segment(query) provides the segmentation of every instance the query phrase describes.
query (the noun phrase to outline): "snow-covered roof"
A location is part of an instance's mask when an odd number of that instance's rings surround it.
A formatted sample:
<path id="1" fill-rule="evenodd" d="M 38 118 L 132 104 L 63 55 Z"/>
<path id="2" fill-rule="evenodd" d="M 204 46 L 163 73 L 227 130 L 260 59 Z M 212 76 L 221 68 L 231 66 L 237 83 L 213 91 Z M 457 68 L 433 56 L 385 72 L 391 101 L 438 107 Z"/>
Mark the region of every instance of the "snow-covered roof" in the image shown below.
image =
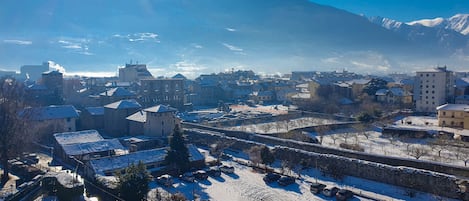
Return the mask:
<path id="1" fill-rule="evenodd" d="M 171 78 L 185 79 L 187 79 L 185 76 L 180 73 L 179 73 L 175 75 Z"/>
<path id="2" fill-rule="evenodd" d="M 59 144 L 63 145 L 68 144 L 83 143 L 94 142 L 103 140 L 103 138 L 99 133 L 98 131 L 94 130 L 85 130 L 83 131 L 58 133 L 54 134 L 54 137 Z"/>
<path id="3" fill-rule="evenodd" d="M 136 100 L 132 99 L 128 99 L 126 100 L 121 100 L 104 106 L 104 107 L 114 109 L 122 109 L 137 108 L 141 108 L 141 106 Z"/>
<path id="4" fill-rule="evenodd" d="M 107 157 L 96 159 L 90 160 L 89 162 L 96 174 L 103 174 L 107 171 L 112 171 L 128 167 L 131 163 L 137 164 L 140 160 L 145 164 L 162 162 L 165 158 L 167 154 L 167 148 L 158 148 L 160 149 L 155 149 L 132 152 L 128 154 L 116 156 Z M 197 148 L 197 147 L 191 144 L 187 145 L 190 157 L 189 160 L 192 161 L 197 161 L 204 160 L 204 157 Z"/>
<path id="5" fill-rule="evenodd" d="M 163 161 L 167 153 L 167 148 L 161 148 L 159 149 L 154 149 L 134 152 L 124 155 L 115 156 L 96 159 L 90 160 L 89 163 L 92 168 L 96 174 L 103 174 L 107 171 L 112 171 L 122 169 L 128 167 L 131 163 L 137 164 L 140 160 L 145 164 L 154 163 Z"/>
<path id="6" fill-rule="evenodd" d="M 469 111 L 469 105 L 465 104 L 445 104 L 443 105 L 439 106 L 435 109 L 439 110 L 454 111 Z"/>
<path id="7" fill-rule="evenodd" d="M 128 120 L 144 123 L 146 122 L 146 112 L 143 110 L 141 110 L 131 115 L 126 118 Z"/>
<path id="8" fill-rule="evenodd" d="M 177 112 L 177 109 L 167 106 L 163 105 L 158 105 L 148 108 L 144 109 L 145 112 L 158 113 L 175 112 Z"/>
<path id="9" fill-rule="evenodd" d="M 74 118 L 78 118 L 79 116 L 78 112 L 73 105 L 52 105 L 46 107 L 28 108 L 24 109 L 20 114 L 20 116 L 34 120 L 50 120 L 55 119 Z"/>
<path id="10" fill-rule="evenodd" d="M 88 154 L 92 153 L 96 153 L 114 150 L 125 150 L 125 147 L 120 143 L 118 139 L 105 139 L 99 141 L 82 143 L 66 144 L 62 145 L 62 148 L 67 155 L 72 156 Z"/>
<path id="11" fill-rule="evenodd" d="M 376 91 L 375 95 L 380 96 L 385 96 L 387 94 L 388 90 L 386 89 L 380 89 Z"/>
<path id="12" fill-rule="evenodd" d="M 205 158 L 202 154 L 197 148 L 197 147 L 192 144 L 188 144 L 187 146 L 189 153 L 190 157 L 189 160 L 192 161 L 197 161 L 204 160 Z"/>
<path id="13" fill-rule="evenodd" d="M 85 109 L 92 115 L 104 115 L 104 107 L 86 107 Z"/>
<path id="14" fill-rule="evenodd" d="M 120 87 L 115 87 L 117 88 L 113 88 L 99 94 L 102 96 L 115 97 L 127 97 L 134 96 L 135 94 L 124 88 Z"/>

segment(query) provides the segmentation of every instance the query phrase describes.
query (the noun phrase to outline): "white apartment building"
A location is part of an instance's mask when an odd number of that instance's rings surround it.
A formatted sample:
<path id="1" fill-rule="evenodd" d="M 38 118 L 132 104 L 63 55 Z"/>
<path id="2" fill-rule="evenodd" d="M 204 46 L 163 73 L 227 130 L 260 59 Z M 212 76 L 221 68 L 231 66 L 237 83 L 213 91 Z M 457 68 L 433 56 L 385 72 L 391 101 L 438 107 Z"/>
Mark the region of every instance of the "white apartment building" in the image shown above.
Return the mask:
<path id="1" fill-rule="evenodd" d="M 452 103 L 454 98 L 455 85 L 455 81 L 454 72 L 447 70 L 446 66 L 444 67 L 438 67 L 432 70 L 420 71 L 416 72 L 416 76 L 414 84 L 414 100 L 415 108 L 416 112 L 426 112 L 435 113 L 438 106 L 448 103 Z"/>

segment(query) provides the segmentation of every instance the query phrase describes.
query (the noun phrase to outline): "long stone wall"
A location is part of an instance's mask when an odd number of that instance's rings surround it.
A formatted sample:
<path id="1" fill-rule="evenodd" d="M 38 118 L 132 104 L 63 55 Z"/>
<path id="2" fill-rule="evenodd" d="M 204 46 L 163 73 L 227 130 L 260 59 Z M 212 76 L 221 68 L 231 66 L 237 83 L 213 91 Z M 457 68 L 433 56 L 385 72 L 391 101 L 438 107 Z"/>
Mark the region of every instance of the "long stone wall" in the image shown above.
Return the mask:
<path id="1" fill-rule="evenodd" d="M 329 154 L 316 153 L 282 146 L 275 146 L 274 151 L 276 158 L 282 160 L 292 160 L 298 164 L 300 159 L 308 159 L 314 162 L 312 166 L 321 167 L 327 171 L 336 171 L 340 170 L 341 174 L 363 178 L 380 182 L 414 189 L 442 196 L 465 200 L 469 200 L 469 194 L 459 185 L 468 185 L 469 180 L 455 177 L 456 176 L 436 172 L 401 166 L 394 166 L 373 162 Z M 214 143 L 222 142 L 231 144 L 230 149 L 247 150 L 254 146 L 263 145 L 262 143 L 225 136 L 212 133 L 207 133 L 191 130 L 185 130 L 190 141 L 194 144 L 208 146 Z"/>
<path id="2" fill-rule="evenodd" d="M 469 168 L 461 167 L 442 163 L 405 158 L 396 157 L 371 154 L 367 153 L 328 147 L 321 146 L 321 145 L 279 138 L 265 135 L 261 135 L 238 131 L 232 131 L 189 123 L 183 123 L 184 127 L 189 128 L 194 128 L 212 131 L 221 133 L 224 135 L 241 139 L 253 141 L 273 146 L 279 145 L 311 152 L 326 154 L 330 154 L 374 162 L 395 166 L 403 166 L 432 171 L 469 178 Z"/>

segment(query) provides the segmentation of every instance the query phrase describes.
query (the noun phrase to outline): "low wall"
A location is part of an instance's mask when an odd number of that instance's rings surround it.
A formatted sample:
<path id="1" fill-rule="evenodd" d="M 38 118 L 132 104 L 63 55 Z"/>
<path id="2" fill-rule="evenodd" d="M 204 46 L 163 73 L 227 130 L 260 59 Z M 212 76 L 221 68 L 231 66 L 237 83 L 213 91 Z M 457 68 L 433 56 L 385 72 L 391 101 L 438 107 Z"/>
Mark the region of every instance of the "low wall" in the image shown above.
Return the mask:
<path id="1" fill-rule="evenodd" d="M 435 162 L 389 156 L 377 155 L 367 153 L 321 146 L 321 145 L 279 138 L 265 135 L 261 135 L 238 131 L 232 131 L 216 128 L 203 126 L 198 124 L 187 123 L 183 123 L 184 128 L 195 128 L 217 132 L 221 133 L 227 136 L 253 141 L 273 146 L 279 145 L 311 152 L 326 154 L 330 154 L 374 162 L 395 166 L 403 166 L 426 170 L 469 178 L 469 168 Z"/>
<path id="2" fill-rule="evenodd" d="M 469 193 L 461 191 L 459 184 L 462 183 L 467 184 L 469 180 L 458 179 L 454 176 L 436 172 L 401 166 L 396 167 L 389 165 L 329 154 L 315 153 L 297 149 L 281 146 L 275 146 L 274 151 L 277 160 L 291 160 L 292 162 L 299 163 L 301 159 L 310 161 L 309 165 L 318 167 L 324 171 L 328 172 L 340 170 L 342 174 L 376 181 L 393 185 L 410 188 L 442 196 L 465 200 L 469 200 Z M 231 144 L 230 148 L 240 150 L 247 150 L 254 146 L 264 145 L 261 143 L 210 133 L 203 133 L 198 131 L 186 130 L 186 134 L 191 142 L 198 145 L 208 146 L 214 143 L 220 142 Z"/>

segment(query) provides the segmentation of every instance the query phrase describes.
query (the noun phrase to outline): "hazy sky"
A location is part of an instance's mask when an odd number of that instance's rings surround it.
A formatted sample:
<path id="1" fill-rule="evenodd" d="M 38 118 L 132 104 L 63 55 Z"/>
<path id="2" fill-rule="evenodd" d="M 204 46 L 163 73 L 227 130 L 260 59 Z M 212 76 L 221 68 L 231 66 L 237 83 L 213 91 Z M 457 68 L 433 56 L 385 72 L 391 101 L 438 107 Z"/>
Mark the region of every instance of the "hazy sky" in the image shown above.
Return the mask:
<path id="1" fill-rule="evenodd" d="M 353 13 L 359 14 L 363 14 L 367 16 L 377 16 L 386 17 L 400 21 L 406 22 L 421 19 L 440 17 L 448 18 L 458 13 L 469 13 L 469 0 L 310 0 L 320 4 L 327 5 L 346 10 Z"/>

